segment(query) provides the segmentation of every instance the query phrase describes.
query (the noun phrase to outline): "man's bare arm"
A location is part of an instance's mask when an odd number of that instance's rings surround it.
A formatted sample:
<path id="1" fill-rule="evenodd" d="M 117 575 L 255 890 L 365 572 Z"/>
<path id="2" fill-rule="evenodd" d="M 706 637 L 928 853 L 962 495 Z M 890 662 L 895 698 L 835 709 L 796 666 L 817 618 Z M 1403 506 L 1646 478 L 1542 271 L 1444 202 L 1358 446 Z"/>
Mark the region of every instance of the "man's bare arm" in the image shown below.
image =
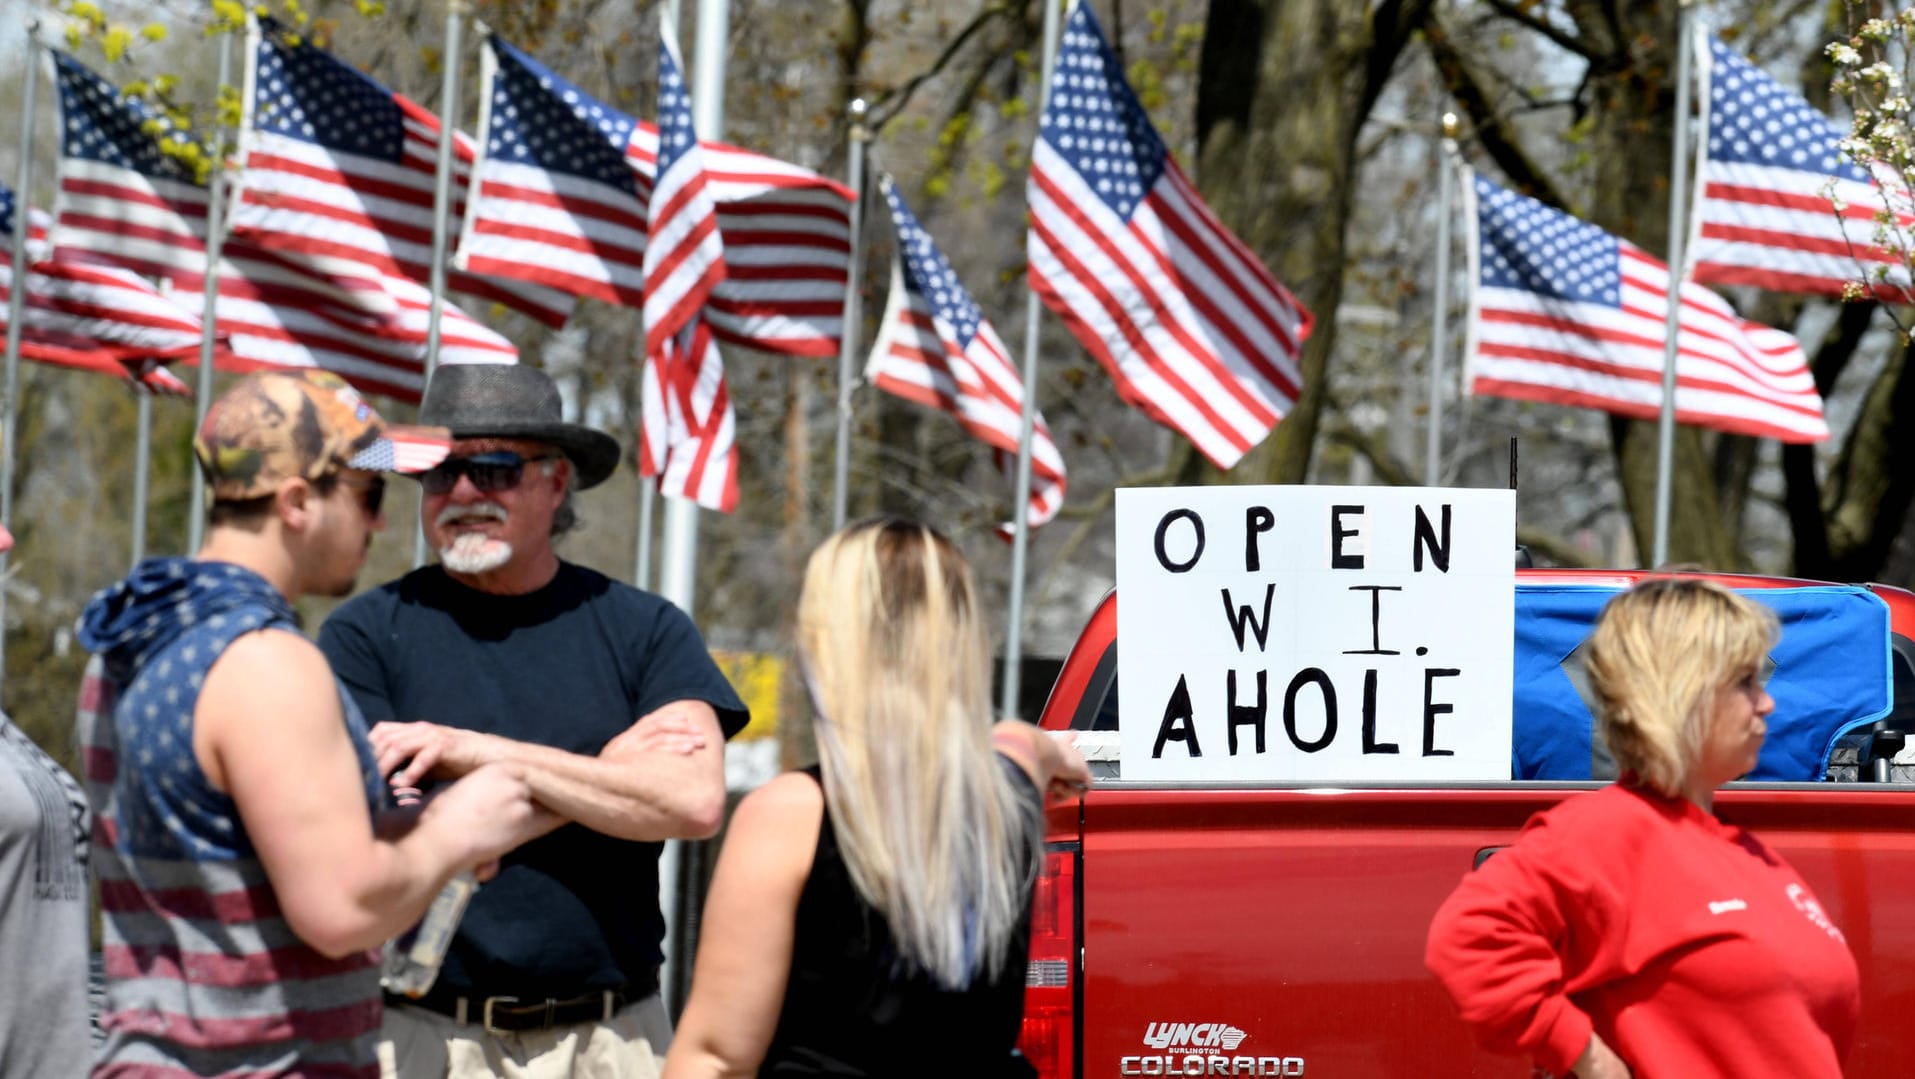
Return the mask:
<path id="1" fill-rule="evenodd" d="M 678 699 L 638 719 L 593 756 L 425 722 L 379 724 L 371 732 L 383 772 L 395 773 L 395 783 L 415 782 L 424 775 L 459 776 L 488 763 L 510 763 L 522 773 L 539 805 L 596 831 L 624 839 L 652 841 L 674 838 L 705 838 L 716 833 L 724 810 L 723 738 L 714 708 L 704 701 Z"/>
<path id="2" fill-rule="evenodd" d="M 347 735 L 335 682 L 322 654 L 306 639 L 285 630 L 269 630 L 245 635 L 234 642 L 208 672 L 195 710 L 194 751 L 211 783 L 231 796 L 292 930 L 317 951 L 335 958 L 375 946 L 418 920 L 438 889 L 455 873 L 492 860 L 536 832 L 544 823 L 525 781 L 503 765 L 477 770 L 433 800 L 403 835 L 389 840 L 375 835 L 358 760 Z"/>

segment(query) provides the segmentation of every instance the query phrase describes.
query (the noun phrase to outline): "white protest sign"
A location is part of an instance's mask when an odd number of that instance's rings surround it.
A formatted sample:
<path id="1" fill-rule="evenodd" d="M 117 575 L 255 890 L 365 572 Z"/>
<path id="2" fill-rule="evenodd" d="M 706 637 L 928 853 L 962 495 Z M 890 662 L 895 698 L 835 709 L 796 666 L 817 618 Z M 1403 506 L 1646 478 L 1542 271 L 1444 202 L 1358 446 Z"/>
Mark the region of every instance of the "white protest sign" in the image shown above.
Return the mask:
<path id="1" fill-rule="evenodd" d="M 1210 486 L 1119 490 L 1116 495 L 1119 688 L 1122 766 L 1125 779 L 1373 781 L 1507 779 L 1510 773 L 1514 587 L 1514 493 L 1508 490 L 1380 487 Z"/>

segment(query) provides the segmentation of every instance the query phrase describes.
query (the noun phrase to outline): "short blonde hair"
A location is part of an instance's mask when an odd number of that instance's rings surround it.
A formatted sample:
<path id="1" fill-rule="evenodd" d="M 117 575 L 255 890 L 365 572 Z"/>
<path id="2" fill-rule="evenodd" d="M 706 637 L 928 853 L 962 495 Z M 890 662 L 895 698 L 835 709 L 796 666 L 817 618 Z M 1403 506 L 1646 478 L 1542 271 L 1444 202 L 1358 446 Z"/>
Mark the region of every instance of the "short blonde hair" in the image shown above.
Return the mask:
<path id="1" fill-rule="evenodd" d="M 1779 638 L 1779 622 L 1771 609 L 1708 579 L 1661 574 L 1645 578 L 1606 604 L 1586 645 L 1585 663 L 1597 704 L 1597 729 L 1623 773 L 1632 773 L 1640 783 L 1671 797 L 1680 795 L 1708 731 L 1715 693 L 1742 670 L 1759 664 Z"/>

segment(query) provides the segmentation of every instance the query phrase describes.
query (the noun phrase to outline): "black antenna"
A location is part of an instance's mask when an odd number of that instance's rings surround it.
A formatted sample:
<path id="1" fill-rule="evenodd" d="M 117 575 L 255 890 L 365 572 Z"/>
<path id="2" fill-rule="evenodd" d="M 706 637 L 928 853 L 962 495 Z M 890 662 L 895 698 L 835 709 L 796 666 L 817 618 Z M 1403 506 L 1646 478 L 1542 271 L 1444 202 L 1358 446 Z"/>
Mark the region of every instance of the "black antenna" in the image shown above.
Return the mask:
<path id="1" fill-rule="evenodd" d="M 1515 491 L 1518 487 L 1518 438 L 1513 436 L 1508 439 L 1508 460 L 1509 464 L 1508 481 L 1508 488 Z"/>

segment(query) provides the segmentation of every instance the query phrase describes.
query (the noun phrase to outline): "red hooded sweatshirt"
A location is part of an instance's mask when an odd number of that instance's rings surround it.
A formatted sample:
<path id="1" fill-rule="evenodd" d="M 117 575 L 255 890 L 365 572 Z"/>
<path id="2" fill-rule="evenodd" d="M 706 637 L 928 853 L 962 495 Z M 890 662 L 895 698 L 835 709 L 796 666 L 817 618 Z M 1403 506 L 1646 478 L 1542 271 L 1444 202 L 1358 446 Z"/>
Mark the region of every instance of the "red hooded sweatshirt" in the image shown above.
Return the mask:
<path id="1" fill-rule="evenodd" d="M 1845 939 L 1797 873 L 1763 842 L 1681 798 L 1667 798 L 1643 789 L 1615 785 L 1569 799 L 1532 819 L 1514 844 L 1468 875 L 1434 916 L 1425 962 L 1447 989 L 1480 1043 L 1492 1051 L 1525 1055 L 1554 1075 L 1566 1075 L 1596 1032 L 1628 1063 L 1636 1079 L 1702 1079 L 1770 1075 L 1838 1079 L 1859 1011 L 1859 973 Z"/>

